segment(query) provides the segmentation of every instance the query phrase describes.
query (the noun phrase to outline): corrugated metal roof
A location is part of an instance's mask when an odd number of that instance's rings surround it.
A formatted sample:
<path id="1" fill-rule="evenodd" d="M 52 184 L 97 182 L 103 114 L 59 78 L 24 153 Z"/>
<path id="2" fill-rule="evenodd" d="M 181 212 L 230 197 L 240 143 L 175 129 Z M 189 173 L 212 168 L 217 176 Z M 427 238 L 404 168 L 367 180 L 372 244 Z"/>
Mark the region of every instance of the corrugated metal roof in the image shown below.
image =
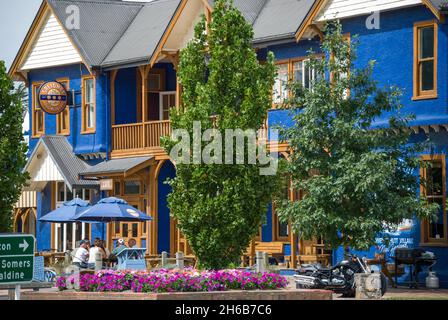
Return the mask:
<path id="1" fill-rule="evenodd" d="M 27 171 L 29 166 L 36 156 L 41 143 L 45 147 L 48 153 L 53 160 L 70 189 L 77 188 L 94 188 L 98 187 L 98 183 L 94 181 L 83 180 L 79 179 L 79 173 L 88 170 L 90 166 L 74 154 L 73 149 L 66 137 L 60 136 L 44 136 L 39 141 L 24 170 Z"/>
<path id="2" fill-rule="evenodd" d="M 150 59 L 154 53 L 176 10 L 182 0 L 164 0 L 147 3 L 140 11 L 132 23 L 108 55 L 102 64 L 103 67 L 113 65 L 137 62 Z"/>
<path id="3" fill-rule="evenodd" d="M 72 40 L 78 48 L 86 61 L 91 66 L 100 66 L 113 47 L 118 42 L 139 12 L 145 5 L 145 3 L 125 2 L 114 0 L 47 0 Z M 80 29 L 68 29 L 65 23 L 69 16 L 66 12 L 68 6 L 73 5 L 79 7 L 80 21 Z"/>
<path id="4" fill-rule="evenodd" d="M 130 158 L 116 159 L 99 163 L 99 164 L 81 172 L 80 171 L 80 176 L 84 177 L 88 176 L 93 177 L 98 177 L 105 176 L 113 174 L 125 174 L 131 170 L 142 165 L 146 164 L 150 165 L 150 161 L 155 158 L 151 156 L 146 156 L 144 157 L 138 157 Z"/>

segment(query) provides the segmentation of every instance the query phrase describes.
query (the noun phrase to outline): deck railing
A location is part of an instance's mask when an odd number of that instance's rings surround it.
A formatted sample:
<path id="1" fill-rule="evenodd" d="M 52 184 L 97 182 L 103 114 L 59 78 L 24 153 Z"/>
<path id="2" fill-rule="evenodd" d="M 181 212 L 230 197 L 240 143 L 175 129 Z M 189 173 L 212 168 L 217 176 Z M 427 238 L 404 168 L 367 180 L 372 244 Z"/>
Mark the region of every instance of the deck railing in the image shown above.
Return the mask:
<path id="1" fill-rule="evenodd" d="M 130 152 L 161 147 L 160 138 L 171 134 L 171 124 L 169 120 L 165 121 L 153 121 L 149 122 L 119 125 L 112 125 L 112 147 L 114 152 Z M 259 130 L 259 139 L 266 141 L 268 137 L 267 132 L 267 126 L 265 126 Z"/>

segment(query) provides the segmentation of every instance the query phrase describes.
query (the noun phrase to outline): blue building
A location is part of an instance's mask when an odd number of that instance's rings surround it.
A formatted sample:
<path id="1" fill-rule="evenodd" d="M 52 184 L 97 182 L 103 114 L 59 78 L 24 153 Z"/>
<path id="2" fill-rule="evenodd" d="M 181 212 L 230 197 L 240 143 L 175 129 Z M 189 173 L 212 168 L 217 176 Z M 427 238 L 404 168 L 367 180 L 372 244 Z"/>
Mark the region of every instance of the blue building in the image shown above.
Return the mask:
<path id="1" fill-rule="evenodd" d="M 26 192 L 35 192 L 35 200 L 21 205 L 15 217 L 17 231 L 30 231 L 29 212 L 35 212 L 34 220 L 44 215 L 65 201 L 77 196 L 94 202 L 105 196 L 119 196 L 155 219 L 148 223 L 120 223 L 104 226 L 42 224 L 37 222 L 35 228 L 39 250 L 53 249 L 61 252 L 71 248 L 83 237 L 106 237 L 110 247 L 118 238 L 135 239 L 153 255 L 166 251 L 172 254 L 181 251 L 191 254 L 188 243 L 170 216 L 166 198 L 171 189 L 162 182 L 175 175 L 175 167 L 160 145 L 160 137 L 170 134 L 169 110 L 181 106 L 181 91 L 176 75 L 179 52 L 192 37 L 194 25 L 204 13 L 209 21 L 214 1 L 200 0 L 158 0 L 146 3 L 114 0 L 44 0 L 10 71 L 14 79 L 26 82 L 30 90 L 30 157 L 27 168 L 32 178 Z M 448 75 L 447 60 L 442 53 L 448 50 L 447 25 L 438 0 L 382 0 L 372 1 L 350 0 L 234 0 L 235 4 L 255 30 L 254 44 L 261 60 L 269 50 L 275 54 L 279 72 L 273 91 L 273 106 L 267 117 L 269 126 L 292 123 L 287 112 L 275 108 L 287 94 L 286 84 L 290 78 L 298 80 L 310 88 L 315 73 L 307 65 L 309 48 L 318 53 L 325 21 L 336 19 L 341 21 L 347 41 L 357 34 L 359 41 L 357 66 L 364 67 L 371 60 L 377 61 L 374 77 L 382 85 L 397 85 L 405 91 L 402 100 L 405 111 L 417 115 L 412 124 L 413 142 L 429 137 L 435 147 L 421 155 L 424 160 L 433 162 L 433 169 L 415 173 L 441 181 L 442 190 L 426 196 L 443 205 L 438 223 L 417 220 L 405 221 L 400 229 L 393 232 L 392 246 L 384 247 L 379 237 L 378 246 L 390 256 L 396 247 L 421 247 L 434 252 L 440 258 L 435 268 L 444 286 L 448 286 L 448 224 L 445 205 L 446 195 L 446 153 L 448 145 Z M 299 239 L 290 232 L 289 225 L 279 222 L 273 205 L 268 208 L 267 220 L 255 242 L 257 248 L 288 257 L 293 267 L 298 263 L 317 262 L 330 263 L 340 260 L 343 250 L 326 251 L 325 239 Z M 37 93 L 42 84 L 55 81 L 64 85 L 70 97 L 69 107 L 55 115 L 47 114 L 38 102 Z M 300 194 L 289 189 L 284 191 L 291 200 L 299 200 Z M 280 149 L 281 156 L 288 157 L 288 144 L 281 144 Z M 388 114 L 377 120 L 377 125 L 387 124 Z M 372 256 L 378 248 L 373 248 L 367 254 Z M 425 191 L 421 187 L 416 196 Z"/>

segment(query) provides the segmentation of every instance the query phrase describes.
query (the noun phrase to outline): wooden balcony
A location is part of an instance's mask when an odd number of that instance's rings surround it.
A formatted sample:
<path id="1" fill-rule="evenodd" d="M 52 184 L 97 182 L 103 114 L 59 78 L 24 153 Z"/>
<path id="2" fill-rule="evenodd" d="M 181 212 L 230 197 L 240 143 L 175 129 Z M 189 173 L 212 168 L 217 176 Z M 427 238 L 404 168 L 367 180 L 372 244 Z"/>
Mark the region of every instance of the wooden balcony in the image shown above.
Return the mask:
<path id="1" fill-rule="evenodd" d="M 136 156 L 145 154 L 149 154 L 153 155 L 157 158 L 166 158 L 167 154 L 161 146 L 160 139 L 171 134 L 171 124 L 169 120 L 165 121 L 155 121 L 140 123 L 117 125 L 112 125 L 112 157 L 117 157 Z M 266 141 L 268 137 L 268 130 L 266 125 L 263 128 L 259 130 L 259 141 Z"/>
<path id="2" fill-rule="evenodd" d="M 112 125 L 112 157 L 116 157 L 125 156 L 145 154 L 150 153 L 157 156 L 163 155 L 164 151 L 160 143 L 160 138 L 171 134 L 171 125 L 170 121 L 150 121 L 152 122 L 138 123 L 134 124 L 116 125 Z"/>

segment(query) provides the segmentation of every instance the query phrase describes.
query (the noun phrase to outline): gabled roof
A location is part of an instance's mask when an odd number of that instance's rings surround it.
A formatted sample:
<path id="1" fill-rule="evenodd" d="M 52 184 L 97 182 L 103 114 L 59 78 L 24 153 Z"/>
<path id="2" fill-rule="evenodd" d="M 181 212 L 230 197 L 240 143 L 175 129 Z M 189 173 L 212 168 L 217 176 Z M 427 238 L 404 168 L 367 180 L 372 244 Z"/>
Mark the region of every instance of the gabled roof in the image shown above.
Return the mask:
<path id="1" fill-rule="evenodd" d="M 89 165 L 74 154 L 73 149 L 66 137 L 60 136 L 45 136 L 40 139 L 28 161 L 27 165 L 25 166 L 24 171 L 28 171 L 33 163 L 41 157 L 39 155 L 43 147 L 48 154 L 57 168 L 58 172 L 63 178 L 71 190 L 78 188 L 94 188 L 98 187 L 98 183 L 93 181 L 83 180 L 79 179 L 79 174 L 84 171 L 91 169 Z"/>
<path id="2" fill-rule="evenodd" d="M 152 56 L 157 45 L 170 22 L 181 0 L 155 0 L 151 2 L 136 2 L 116 0 L 43 0 L 42 4 L 14 61 L 9 72 L 12 77 L 19 70 L 21 61 L 25 58 L 28 49 L 34 40 L 45 14 L 49 10 L 54 14 L 73 44 L 80 54 L 84 63 L 89 69 L 93 68 L 113 65 L 117 66 L 130 61 L 146 61 Z M 80 28 L 76 29 L 67 28 L 66 21 L 69 16 L 66 11 L 71 4 L 79 8 Z"/>
<path id="3" fill-rule="evenodd" d="M 59 20 L 64 26 L 67 33 L 78 48 L 88 65 L 93 67 L 100 66 L 109 53 L 126 31 L 140 11 L 146 5 L 143 3 L 125 2 L 114 0 L 47 0 L 53 11 Z M 66 10 L 69 5 L 76 5 L 79 9 L 80 25 L 80 29 L 68 29 L 64 23 L 68 17 Z"/>
<path id="4" fill-rule="evenodd" d="M 275 40 L 285 38 L 293 38 L 310 10 L 315 2 L 315 0 L 268 0 L 254 23 L 255 43 Z"/>
<path id="5" fill-rule="evenodd" d="M 245 18 L 254 27 L 254 42 L 257 43 L 293 38 L 299 28 L 302 24 L 305 18 L 312 8 L 316 0 L 234 0 L 234 4 L 241 12 Z M 207 0 L 210 6 L 213 7 L 215 2 L 214 0 Z"/>
<path id="6" fill-rule="evenodd" d="M 156 1 L 148 3 L 141 9 L 129 27 L 104 60 L 102 64 L 103 67 L 120 64 L 127 64 L 138 63 L 142 61 L 149 61 L 154 53 L 173 16 L 181 1 L 182 0 L 165 0 L 163 1 Z"/>

